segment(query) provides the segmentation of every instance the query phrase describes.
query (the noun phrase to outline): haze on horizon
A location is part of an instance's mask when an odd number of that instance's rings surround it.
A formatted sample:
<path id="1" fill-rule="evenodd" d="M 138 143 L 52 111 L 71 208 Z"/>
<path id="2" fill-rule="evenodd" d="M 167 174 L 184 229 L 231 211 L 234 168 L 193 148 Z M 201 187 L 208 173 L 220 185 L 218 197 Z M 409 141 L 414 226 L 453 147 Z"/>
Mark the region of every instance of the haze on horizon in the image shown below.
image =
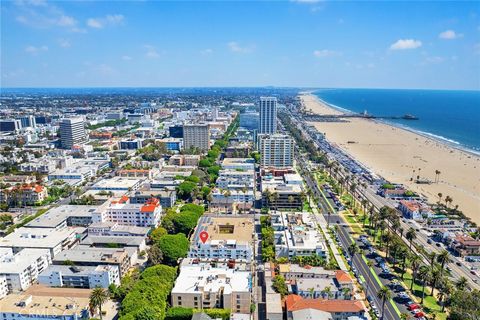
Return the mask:
<path id="1" fill-rule="evenodd" d="M 17 0 L 1 2 L 1 87 L 151 87 L 268 86 L 457 89 L 480 90 L 480 12 L 478 2 L 327 2 L 312 0 L 265 2 L 177 2 L 141 1 L 119 2 Z"/>

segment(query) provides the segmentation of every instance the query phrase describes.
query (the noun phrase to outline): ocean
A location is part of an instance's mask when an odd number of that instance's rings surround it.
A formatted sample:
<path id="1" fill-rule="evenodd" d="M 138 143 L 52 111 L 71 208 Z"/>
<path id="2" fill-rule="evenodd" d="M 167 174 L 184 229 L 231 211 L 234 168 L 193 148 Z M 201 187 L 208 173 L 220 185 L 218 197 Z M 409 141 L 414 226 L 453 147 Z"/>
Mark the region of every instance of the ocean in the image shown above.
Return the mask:
<path id="1" fill-rule="evenodd" d="M 389 119 L 381 120 L 390 124 L 402 127 L 453 145 L 457 147 L 470 150 L 476 153 L 480 153 L 480 91 L 418 90 L 382 89 L 322 89 L 314 92 L 320 99 L 337 109 L 358 113 L 362 113 L 366 110 L 368 114 L 376 116 L 401 116 L 408 114 L 416 116 L 420 120 Z"/>

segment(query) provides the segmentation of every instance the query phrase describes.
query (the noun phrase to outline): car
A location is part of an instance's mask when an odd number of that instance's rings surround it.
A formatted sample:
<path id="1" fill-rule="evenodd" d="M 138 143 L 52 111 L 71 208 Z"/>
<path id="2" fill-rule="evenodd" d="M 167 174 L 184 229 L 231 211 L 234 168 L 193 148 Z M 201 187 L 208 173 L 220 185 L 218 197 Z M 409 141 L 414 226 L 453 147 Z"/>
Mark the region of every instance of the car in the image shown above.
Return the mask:
<path id="1" fill-rule="evenodd" d="M 414 304 L 411 304 L 406 308 L 410 311 L 412 311 L 416 309 L 420 309 L 420 306 L 418 304 L 412 303 Z"/>
<path id="2" fill-rule="evenodd" d="M 437 242 L 435 245 L 438 247 L 441 247 L 442 246 L 441 243 Z"/>
<path id="3" fill-rule="evenodd" d="M 456 264 L 458 266 L 462 266 L 462 263 L 459 261 L 457 261 Z"/>
<path id="4" fill-rule="evenodd" d="M 477 275 L 475 271 L 473 270 L 472 270 L 469 272 L 473 275 Z"/>
<path id="5" fill-rule="evenodd" d="M 430 239 L 428 239 L 427 242 L 428 244 L 432 244 L 432 240 Z"/>

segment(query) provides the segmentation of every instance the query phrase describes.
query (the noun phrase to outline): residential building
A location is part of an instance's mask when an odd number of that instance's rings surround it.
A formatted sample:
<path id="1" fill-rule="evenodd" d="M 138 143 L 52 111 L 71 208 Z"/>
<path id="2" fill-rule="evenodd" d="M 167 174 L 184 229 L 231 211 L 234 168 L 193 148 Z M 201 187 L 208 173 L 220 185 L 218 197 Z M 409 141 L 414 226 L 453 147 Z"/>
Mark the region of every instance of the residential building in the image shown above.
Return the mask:
<path id="1" fill-rule="evenodd" d="M 203 152 L 207 152 L 210 147 L 210 132 L 208 124 L 184 124 L 183 129 L 184 149 L 188 150 L 191 148 L 196 148 Z"/>
<path id="2" fill-rule="evenodd" d="M 117 267 L 121 278 L 126 274 L 131 265 L 136 259 L 137 251 L 133 248 L 96 248 L 80 245 L 75 248 L 63 251 L 54 258 L 52 262 L 55 265 L 64 265 L 67 263 L 72 263 L 77 266 L 87 266 L 112 265 Z"/>
<path id="3" fill-rule="evenodd" d="M 176 199 L 176 190 L 167 190 L 169 189 L 161 190 L 157 190 L 152 189 L 146 190 L 136 191 L 134 194 L 130 196 L 130 203 L 135 204 L 143 204 L 153 197 L 159 199 L 161 204 L 162 208 L 169 208 L 174 206 Z"/>
<path id="4" fill-rule="evenodd" d="M 87 237 L 81 240 L 81 245 L 97 248 L 113 248 L 111 247 L 120 248 L 135 248 L 139 252 L 147 249 L 146 242 L 146 237 L 135 236 L 125 235 L 109 236 L 97 235 L 88 235 Z"/>
<path id="5" fill-rule="evenodd" d="M 100 180 L 91 187 L 91 190 L 118 191 L 133 191 L 137 190 L 140 186 L 143 180 L 138 178 L 114 177 L 113 178 Z"/>
<path id="6" fill-rule="evenodd" d="M 168 151 L 179 151 L 183 149 L 183 139 L 181 138 L 177 138 L 169 137 L 171 138 L 166 138 L 158 140 L 157 141 L 164 143 Z"/>
<path id="7" fill-rule="evenodd" d="M 289 168 L 293 167 L 294 153 L 294 139 L 287 135 L 279 134 L 275 134 L 271 135 L 267 134 L 268 135 L 259 135 L 259 151 L 261 155 L 261 159 L 260 164 L 263 168 L 267 168 L 280 169 Z"/>
<path id="8" fill-rule="evenodd" d="M 11 248 L 14 254 L 26 249 L 48 249 L 52 258 L 54 257 L 63 250 L 70 248 L 76 244 L 77 240 L 75 228 L 64 228 L 59 230 L 52 228 L 32 228 L 22 227 L 16 229 L 11 233 L 3 237 L 3 238 L 0 242 L 0 248 Z"/>
<path id="9" fill-rule="evenodd" d="M 306 256 L 317 255 L 326 260 L 328 259 L 328 250 L 324 239 L 317 226 L 314 216 L 307 212 L 300 212 L 294 213 L 275 211 L 271 211 L 271 225 L 274 230 L 275 246 L 275 253 L 276 257 L 284 257 L 291 258 L 297 256 Z"/>
<path id="10" fill-rule="evenodd" d="M 240 216 L 221 217 L 205 214 L 200 219 L 191 240 L 190 250 L 188 256 L 192 258 L 220 260 L 227 260 L 232 259 L 245 261 L 249 263 L 253 256 L 252 244 L 254 231 L 253 219 Z M 205 230 L 208 234 L 208 238 L 204 243 L 200 239 L 200 233 Z"/>
<path id="11" fill-rule="evenodd" d="M 6 203 L 10 205 L 33 205 L 41 202 L 45 200 L 48 196 L 47 188 L 41 185 L 33 183 L 31 184 L 25 184 L 18 186 L 13 186 L 9 188 L 4 189 L 0 189 L 0 203 Z"/>
<path id="12" fill-rule="evenodd" d="M 286 297 L 285 301 L 287 312 L 287 320 L 321 319 L 330 320 L 347 320 L 352 318 L 350 317 L 358 317 L 361 319 L 365 319 L 365 306 L 361 300 L 338 300 L 316 299 L 306 299 L 297 295 L 291 294 Z"/>
<path id="13" fill-rule="evenodd" d="M 29 295 L 11 294 L 0 301 L 0 319 L 7 320 L 26 320 L 30 319 L 41 320 L 78 320 L 91 318 L 89 310 L 89 297 L 76 297 L 37 295 Z"/>
<path id="14" fill-rule="evenodd" d="M 82 288 L 93 289 L 97 287 L 108 288 L 110 284 L 120 285 L 120 277 L 118 268 L 113 265 L 85 266 L 52 265 L 51 265 L 38 276 L 38 280 L 39 284 L 54 287 L 59 287 Z"/>
<path id="15" fill-rule="evenodd" d="M 145 204 L 130 203 L 128 196 L 124 196 L 119 199 L 111 201 L 101 206 L 93 213 L 92 218 L 93 222 L 97 223 L 100 222 L 110 222 L 117 223 L 121 225 L 126 225 L 142 227 L 156 227 L 160 220 L 162 209 L 162 207 L 159 200 L 155 198 L 149 198 Z"/>
<path id="16" fill-rule="evenodd" d="M 434 214 L 429 206 L 426 204 L 416 200 L 400 200 L 398 208 L 406 218 L 411 219 L 418 221 L 423 221 L 427 218 L 432 217 Z"/>
<path id="17" fill-rule="evenodd" d="M 146 227 L 142 227 L 122 225 L 116 223 L 110 222 L 103 222 L 99 223 L 93 223 L 89 225 L 87 231 L 89 236 L 124 236 L 141 237 L 146 238 L 151 228 Z"/>
<path id="18" fill-rule="evenodd" d="M 152 179 L 155 173 L 158 173 L 158 170 L 148 169 L 121 169 L 116 171 L 116 175 L 121 177 L 132 178 L 145 178 Z"/>
<path id="19" fill-rule="evenodd" d="M 277 99 L 274 97 L 261 97 L 259 106 L 260 110 L 259 123 L 259 133 L 271 134 L 275 134 L 277 130 Z"/>
<path id="20" fill-rule="evenodd" d="M 64 118 L 59 121 L 60 140 L 62 148 L 71 149 L 75 145 L 82 142 L 86 141 L 87 137 L 85 129 L 85 124 L 83 118 Z"/>
<path id="21" fill-rule="evenodd" d="M 266 318 L 269 320 L 283 320 L 283 315 L 282 302 L 281 295 L 277 293 L 266 293 Z"/>
<path id="22" fill-rule="evenodd" d="M 250 271 L 238 271 L 234 269 L 226 268 L 216 268 L 207 263 L 196 265 L 181 266 L 179 275 L 176 280 L 175 285 L 171 293 L 171 303 L 173 307 L 181 307 L 199 309 L 208 309 L 212 308 L 229 309 L 234 313 L 239 313 L 250 314 L 252 280 Z"/>
<path id="23" fill-rule="evenodd" d="M 25 290 L 33 284 L 37 279 L 39 274 L 48 267 L 51 262 L 51 258 L 50 251 L 46 249 L 25 249 L 15 254 L 11 248 L 0 248 L 0 283 L 3 276 L 7 284 L 7 288 L 8 292 L 16 292 Z M 1 292 L 5 289 L 0 289 Z"/>
<path id="24" fill-rule="evenodd" d="M 450 246 L 455 253 L 462 257 L 467 256 L 475 256 L 480 255 L 480 241 L 475 239 L 468 235 L 456 235 L 452 242 Z"/>
<path id="25" fill-rule="evenodd" d="M 241 171 L 247 171 L 251 170 L 251 171 L 255 170 L 255 160 L 252 158 L 224 158 L 221 165 L 223 170 L 224 169 L 234 170 Z"/>
<path id="26" fill-rule="evenodd" d="M 61 205 L 61 206 L 50 208 L 48 211 L 26 224 L 26 227 L 31 228 L 51 228 L 59 230 L 66 228 L 68 226 L 73 226 L 86 227 L 92 223 L 92 215 L 97 208 L 97 206 L 79 205 Z"/>
<path id="27" fill-rule="evenodd" d="M 197 167 L 199 163 L 200 159 L 200 155 L 174 155 L 170 157 L 169 161 L 169 165 L 178 166 L 190 166 Z"/>
<path id="28" fill-rule="evenodd" d="M 142 140 L 140 139 L 132 139 L 128 140 L 123 140 L 119 142 L 119 149 L 124 150 L 134 150 L 141 149 L 142 147 Z"/>

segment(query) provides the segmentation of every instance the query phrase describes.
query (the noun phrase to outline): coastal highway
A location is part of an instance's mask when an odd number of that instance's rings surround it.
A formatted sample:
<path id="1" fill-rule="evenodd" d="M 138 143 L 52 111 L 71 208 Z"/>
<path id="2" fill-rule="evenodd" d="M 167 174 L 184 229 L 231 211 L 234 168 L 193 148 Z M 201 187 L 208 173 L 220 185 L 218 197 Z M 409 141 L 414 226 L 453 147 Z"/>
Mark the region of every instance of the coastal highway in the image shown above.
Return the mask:
<path id="1" fill-rule="evenodd" d="M 329 207 L 319 190 L 317 185 L 310 175 L 310 173 L 305 171 L 303 166 L 301 174 L 307 185 L 314 194 L 316 202 L 327 220 L 333 225 L 338 224 L 338 238 L 344 249 L 348 248 L 352 241 L 349 233 L 354 231 L 344 222 L 342 217 L 338 215 L 334 212 L 330 212 L 330 217 L 328 214 Z M 371 271 L 367 264 L 360 254 L 355 254 L 352 258 L 352 264 L 356 269 L 359 275 L 363 276 L 366 283 L 367 295 L 371 296 L 380 313 L 382 310 L 382 301 L 377 297 L 377 293 L 380 289 L 382 285 L 386 285 L 389 281 L 385 279 L 380 279 L 381 285 Z M 393 301 L 387 301 L 385 304 L 384 319 L 399 320 L 401 319 L 396 310 L 401 310 L 401 312 L 408 312 L 402 304 L 397 304 Z M 297 154 L 297 163 L 308 163 L 307 160 Z"/>

